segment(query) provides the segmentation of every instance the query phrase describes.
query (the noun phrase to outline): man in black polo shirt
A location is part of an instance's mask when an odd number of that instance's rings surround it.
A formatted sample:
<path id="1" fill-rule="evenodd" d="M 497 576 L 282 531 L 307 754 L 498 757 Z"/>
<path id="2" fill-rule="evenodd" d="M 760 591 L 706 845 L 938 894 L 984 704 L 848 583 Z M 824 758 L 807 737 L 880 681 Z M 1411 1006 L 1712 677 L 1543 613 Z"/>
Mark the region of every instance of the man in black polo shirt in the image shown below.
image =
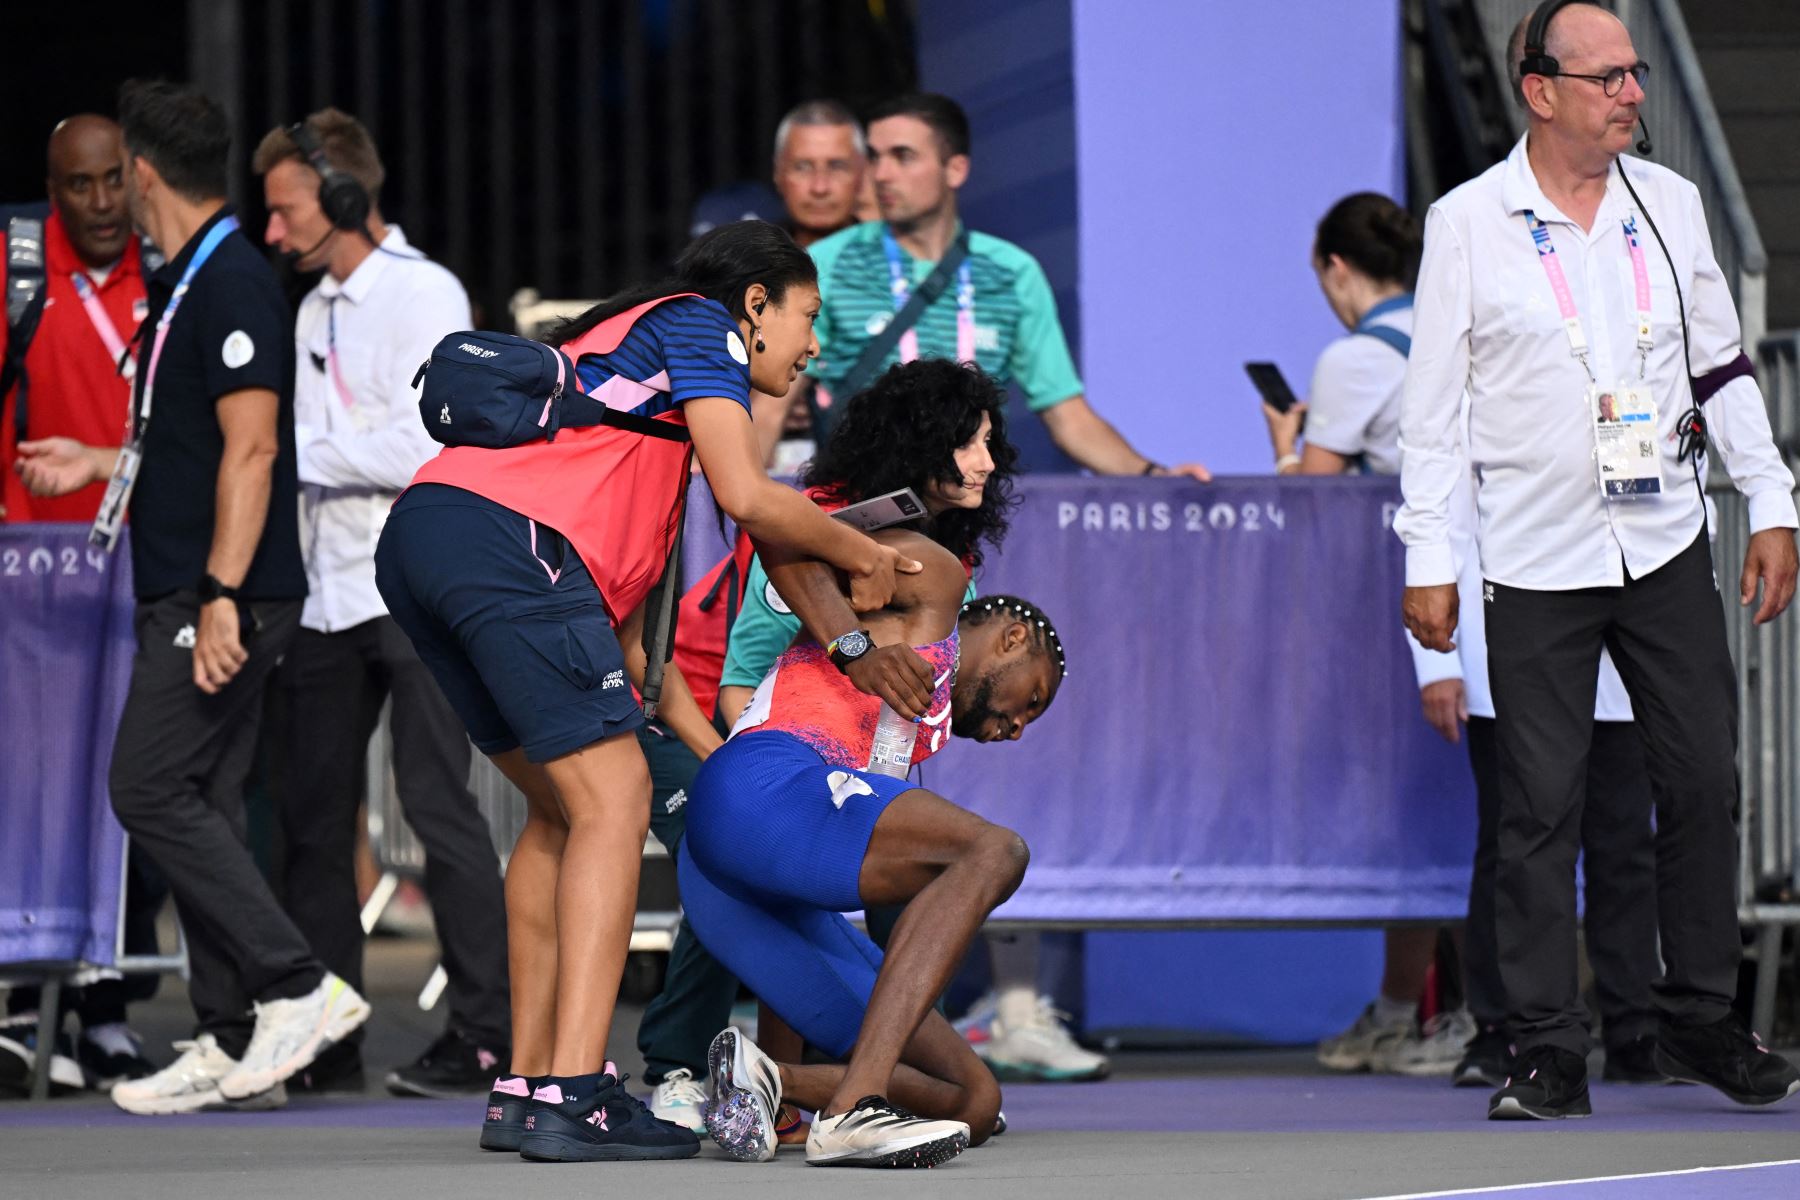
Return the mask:
<path id="1" fill-rule="evenodd" d="M 58 437 L 20 445 L 20 473 L 34 494 L 59 494 L 111 478 L 94 537 L 108 543 L 120 508 L 129 505 L 138 648 L 110 771 L 111 800 L 120 822 L 171 881 L 188 944 L 198 1037 L 172 1066 L 146 1079 L 119 1084 L 111 1094 L 120 1106 L 137 1114 L 187 1112 L 222 1103 L 271 1108 L 286 1100 L 282 1082 L 367 1019 L 369 1007 L 353 989 L 322 967 L 280 907 L 243 844 L 243 787 L 253 760 L 264 685 L 296 631 L 306 586 L 298 542 L 291 391 L 294 347 L 289 311 L 272 273 L 225 204 L 228 131 L 221 108 L 196 91 L 170 84 L 133 82 L 121 91 L 120 114 L 129 161 L 128 194 L 133 219 L 170 261 L 147 281 L 149 312 L 141 331 L 132 428 L 125 448 L 97 448 Z"/>

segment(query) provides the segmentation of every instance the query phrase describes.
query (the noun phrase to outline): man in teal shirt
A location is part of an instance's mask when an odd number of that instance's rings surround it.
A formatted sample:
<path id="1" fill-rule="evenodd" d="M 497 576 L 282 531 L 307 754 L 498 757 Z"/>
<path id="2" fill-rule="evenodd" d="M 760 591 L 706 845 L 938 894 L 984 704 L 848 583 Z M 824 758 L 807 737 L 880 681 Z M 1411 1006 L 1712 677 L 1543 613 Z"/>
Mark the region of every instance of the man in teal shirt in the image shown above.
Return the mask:
<path id="1" fill-rule="evenodd" d="M 879 107 L 870 120 L 866 141 L 882 220 L 852 226 L 809 247 L 819 268 L 822 308 L 815 327 L 822 352 L 810 370 L 828 425 L 831 407 L 849 399 L 840 392 L 860 355 L 929 276 L 961 232 L 956 193 L 970 175 L 969 126 L 961 107 L 946 97 L 926 94 L 899 97 Z M 971 230 L 967 257 L 944 289 L 880 366 L 927 355 L 974 362 L 1003 382 L 1016 382 L 1060 449 L 1088 470 L 1107 475 L 1185 475 L 1204 482 L 1211 476 L 1197 463 L 1167 468 L 1142 454 L 1088 404 L 1061 328 L 1049 283 L 1037 261 L 1020 246 Z"/>

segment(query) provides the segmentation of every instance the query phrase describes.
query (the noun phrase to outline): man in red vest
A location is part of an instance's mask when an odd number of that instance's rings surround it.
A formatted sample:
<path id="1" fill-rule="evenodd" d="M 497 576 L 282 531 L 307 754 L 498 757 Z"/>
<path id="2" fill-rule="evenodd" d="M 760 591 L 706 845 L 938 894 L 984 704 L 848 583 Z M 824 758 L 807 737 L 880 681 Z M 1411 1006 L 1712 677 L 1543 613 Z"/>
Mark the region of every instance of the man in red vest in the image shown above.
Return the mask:
<path id="1" fill-rule="evenodd" d="M 93 521 L 105 486 L 102 481 L 62 497 L 31 497 L 13 469 L 14 447 L 22 432 L 32 439 L 64 434 L 90 444 L 117 446 L 122 441 L 131 384 L 118 368 L 119 357 L 144 314 L 146 302 L 139 241 L 133 234 L 124 199 L 124 151 L 119 125 L 103 116 L 77 114 L 58 123 L 48 143 L 48 216 L 15 215 L 0 228 L 0 291 L 9 301 L 0 341 L 4 380 L 0 405 L 0 521 Z M 118 1080 L 140 1078 L 154 1070 L 126 1022 L 126 1000 L 146 994 L 115 975 L 64 994 L 64 1007 L 80 1014 L 82 1037 L 54 1047 L 49 1071 L 56 1086 L 108 1088 Z M 0 1076 L 29 1070 L 36 1057 L 37 987 L 12 989 L 0 1027 Z M 132 854 L 127 922 L 127 949 L 153 948 L 155 917 L 167 888 L 138 854 Z"/>
<path id="2" fill-rule="evenodd" d="M 66 118 L 52 131 L 48 153 L 48 190 L 52 208 L 36 239 L 36 219 L 16 217 L 7 222 L 5 254 L 0 259 L 8 305 L 6 327 L 0 334 L 7 385 L 0 403 L 0 463 L 4 476 L 0 520 L 91 522 L 106 486 L 103 479 L 64 497 L 29 497 L 13 468 L 16 442 L 64 435 L 89 445 L 116 446 L 122 442 L 131 385 L 126 347 L 145 312 L 146 298 L 138 239 L 134 238 L 124 199 L 124 150 L 118 125 L 104 117 L 86 114 Z M 19 305 L 14 284 L 36 277 L 31 300 Z"/>

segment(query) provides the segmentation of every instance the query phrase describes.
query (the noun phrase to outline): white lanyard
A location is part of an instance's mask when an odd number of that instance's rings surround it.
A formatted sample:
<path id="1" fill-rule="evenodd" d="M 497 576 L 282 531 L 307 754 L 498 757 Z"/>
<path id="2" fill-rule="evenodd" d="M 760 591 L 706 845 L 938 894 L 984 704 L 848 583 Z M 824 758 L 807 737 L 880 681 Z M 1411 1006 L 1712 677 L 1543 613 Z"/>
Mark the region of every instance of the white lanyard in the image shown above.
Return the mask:
<path id="1" fill-rule="evenodd" d="M 1574 299 L 1546 224 L 1536 217 L 1534 210 L 1526 209 L 1524 216 L 1541 264 L 1552 288 L 1572 355 L 1580 361 L 1591 382 L 1596 382 L 1587 358 L 1589 348 Z M 1639 379 L 1643 378 L 1648 355 L 1653 346 L 1650 283 L 1644 253 L 1638 237 L 1636 217 L 1621 221 L 1634 274 L 1637 325 L 1636 342 L 1639 353 Z"/>

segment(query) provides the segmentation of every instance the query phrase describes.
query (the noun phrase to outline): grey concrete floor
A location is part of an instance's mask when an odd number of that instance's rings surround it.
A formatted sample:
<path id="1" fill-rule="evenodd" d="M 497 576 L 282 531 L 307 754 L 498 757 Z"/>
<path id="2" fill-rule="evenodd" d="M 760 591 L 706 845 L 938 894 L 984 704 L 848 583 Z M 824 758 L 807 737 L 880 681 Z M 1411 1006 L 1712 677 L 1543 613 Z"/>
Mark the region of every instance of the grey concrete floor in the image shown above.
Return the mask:
<path id="1" fill-rule="evenodd" d="M 689 1190 L 746 1197 L 941 1195 L 1049 1200 L 1056 1197 L 1226 1197 L 1339 1200 L 1800 1159 L 1800 1100 L 1775 1110 L 1741 1111 L 1698 1088 L 1595 1088 L 1595 1118 L 1552 1126 L 1496 1124 L 1481 1120 L 1486 1096 L 1433 1081 L 1335 1077 L 1315 1069 L 1304 1051 L 1263 1051 L 1119 1056 L 1114 1079 L 1099 1084 L 1008 1088 L 1012 1132 L 932 1173 L 811 1170 L 791 1152 L 762 1167 L 732 1164 L 707 1147 L 696 1160 L 662 1164 L 541 1167 L 476 1149 L 479 1102 L 394 1101 L 378 1093 L 381 1070 L 416 1054 L 437 1030 L 441 1018 L 411 1003 L 432 962 L 429 942 L 377 941 L 370 956 L 370 992 L 377 1005 L 365 1052 L 373 1087 L 367 1097 L 297 1100 L 284 1114 L 145 1119 L 123 1117 L 100 1095 L 71 1096 L 40 1106 L 0 1100 L 0 1200 L 209 1200 L 213 1198 L 460 1198 L 654 1196 Z M 1800 1168 L 1680 1177 L 1655 1196 L 1800 1196 Z M 136 1016 L 160 1052 L 188 1021 L 178 981 Z M 635 1010 L 623 1009 L 615 1036 L 614 1058 L 636 1074 Z M 1622 1192 L 1578 1186 L 1531 1192 L 1533 1196 L 1650 1195 L 1649 1184 L 1626 1183 Z"/>

